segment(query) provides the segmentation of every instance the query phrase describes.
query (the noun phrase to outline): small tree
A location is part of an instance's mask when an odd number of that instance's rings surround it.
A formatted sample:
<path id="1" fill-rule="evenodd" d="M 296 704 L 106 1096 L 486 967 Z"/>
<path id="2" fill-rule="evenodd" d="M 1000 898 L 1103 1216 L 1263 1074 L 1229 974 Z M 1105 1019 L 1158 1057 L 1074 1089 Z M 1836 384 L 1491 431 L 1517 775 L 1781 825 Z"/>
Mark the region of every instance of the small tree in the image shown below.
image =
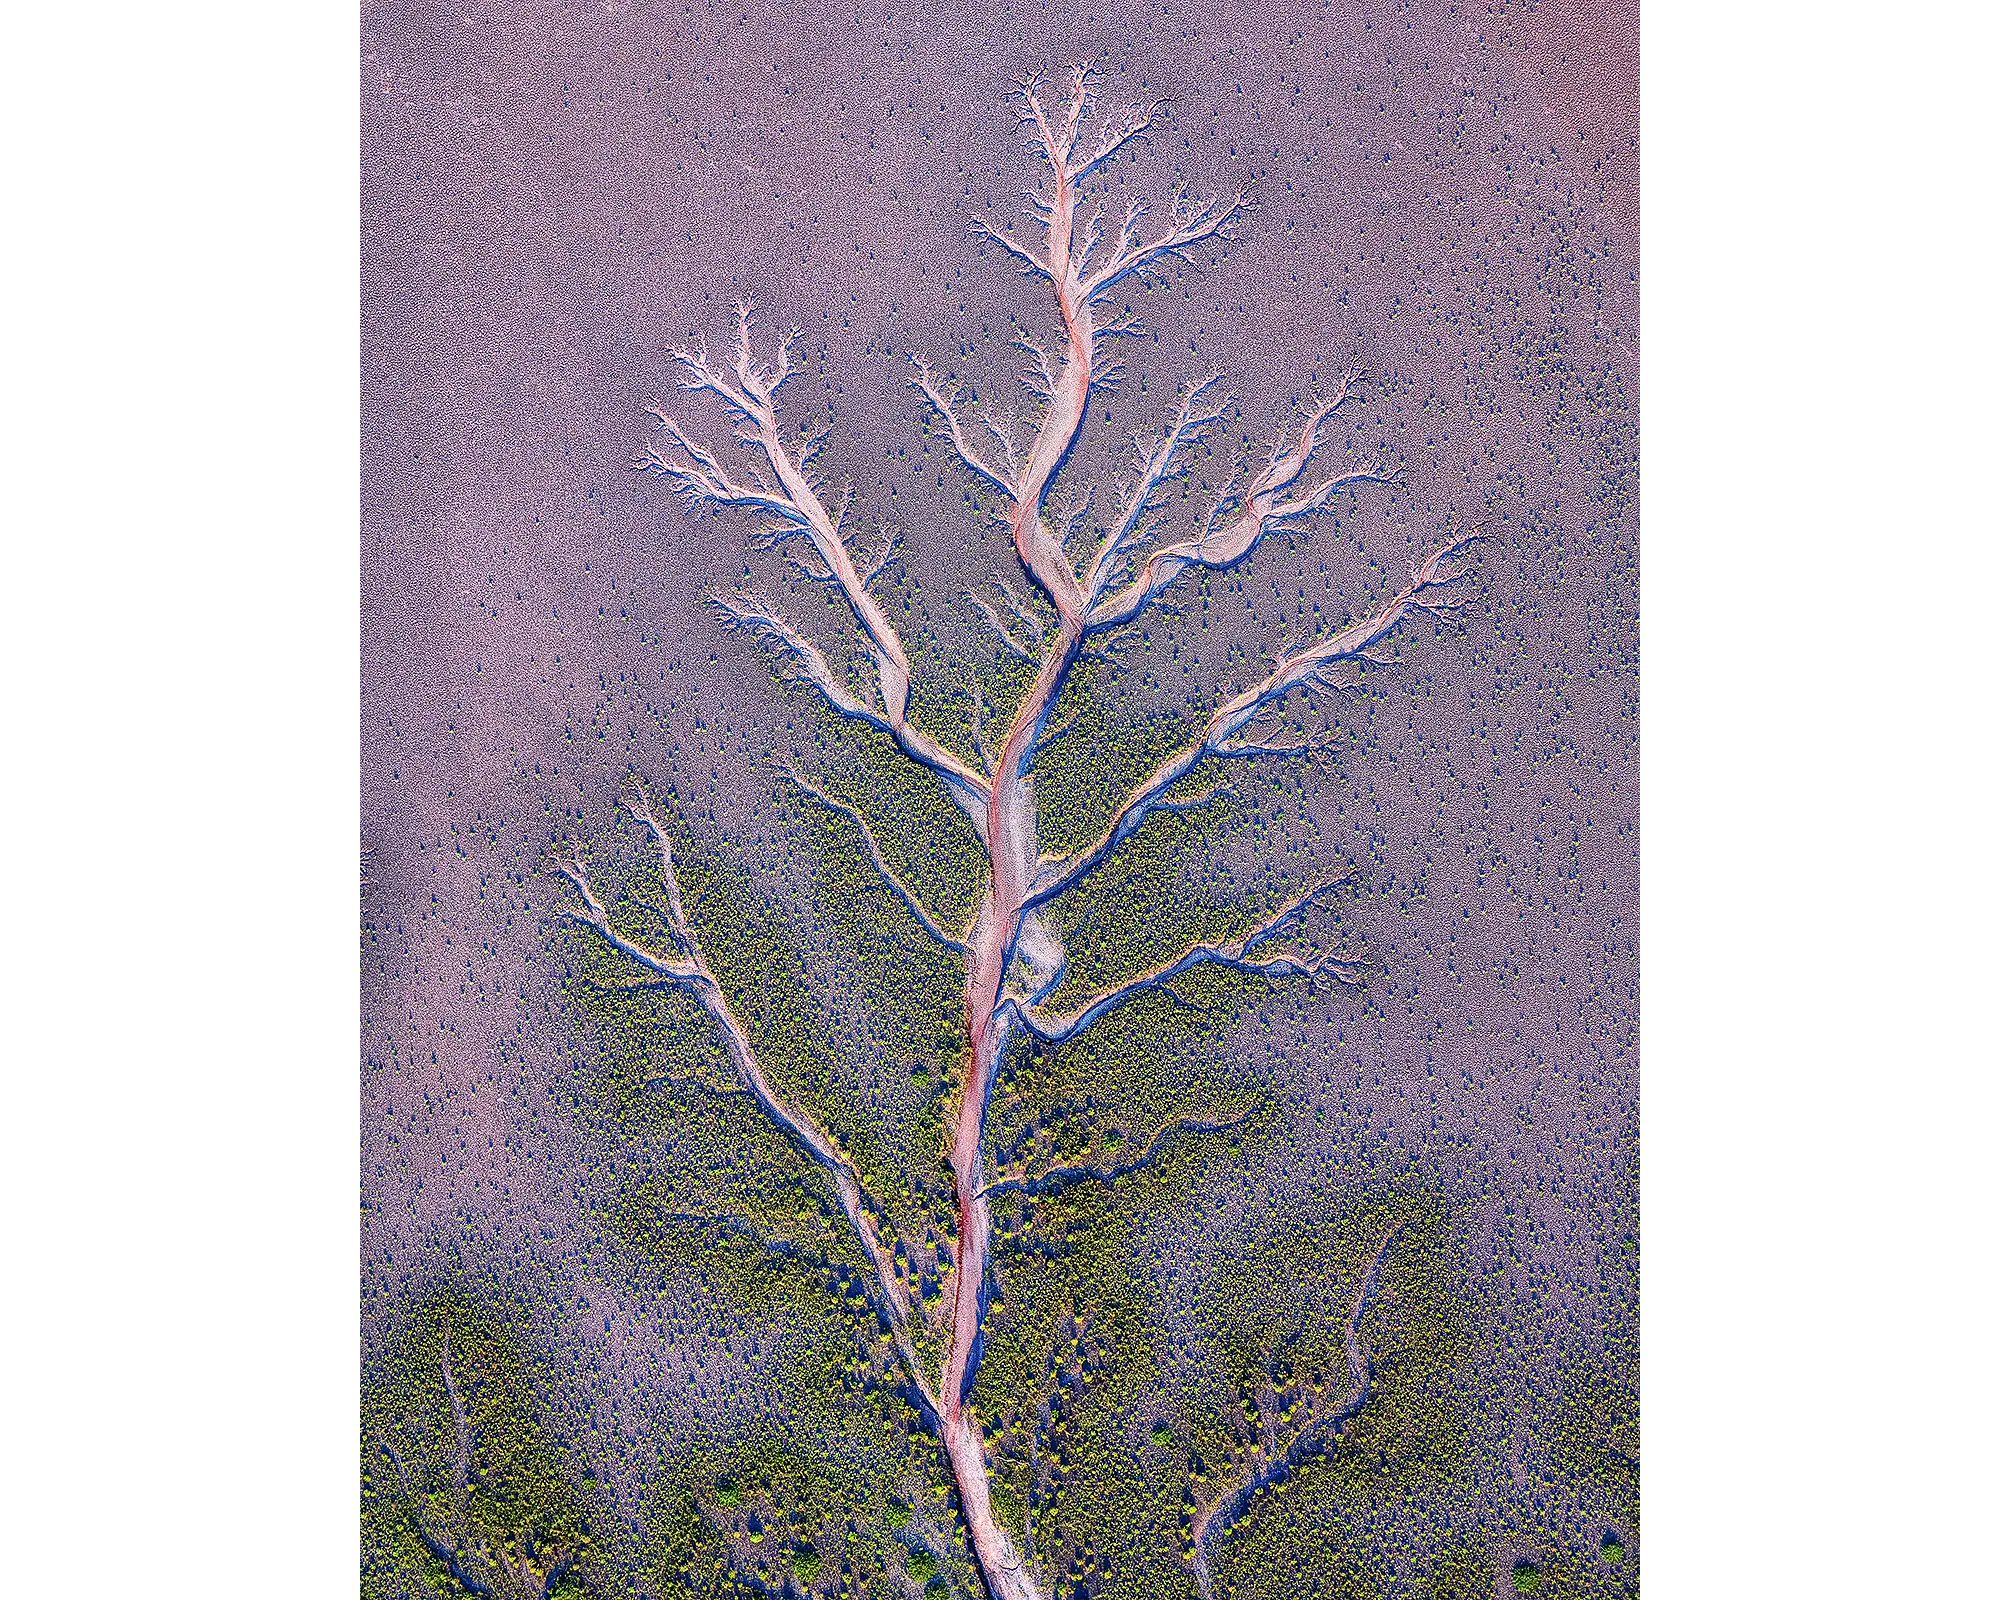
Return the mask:
<path id="1" fill-rule="evenodd" d="M 1198 532 L 1169 536 L 1169 488 L 1185 474 L 1187 454 L 1224 419 L 1218 374 L 1187 387 L 1162 435 L 1141 445 L 1133 479 L 1107 528 L 1088 527 L 1088 497 L 1053 525 L 1045 507 L 1081 432 L 1092 394 L 1117 374 L 1104 342 L 1141 331 L 1129 313 L 1106 311 L 1113 288 L 1234 236 L 1248 196 L 1200 201 L 1177 189 L 1162 227 L 1150 230 L 1140 201 L 1107 234 L 1101 204 L 1079 228 L 1079 201 L 1110 160 L 1156 125 L 1162 101 L 1095 121 L 1094 72 L 1076 67 L 1061 107 L 1045 105 L 1039 78 L 1019 84 L 1020 119 L 1048 177 L 1030 201 L 1042 231 L 1038 249 L 978 222 L 974 228 L 1050 286 L 1066 341 L 1053 355 L 1024 339 L 1042 419 L 1026 449 L 989 420 L 999 457 L 967 437 L 959 386 L 913 357 L 914 379 L 966 470 L 995 495 L 1032 596 L 996 584 L 1000 607 L 974 597 L 1004 651 L 1032 670 L 1032 680 L 990 753 L 975 729 L 976 760 L 957 753 L 911 721 L 912 661 L 873 588 L 889 556 L 863 557 L 840 512 L 829 513 L 810 469 L 825 435 L 789 440 L 780 429 L 777 392 L 793 372 L 790 337 L 767 368 L 752 353 L 752 304 L 738 302 L 734 359 L 723 366 L 701 349 L 674 351 L 687 393 L 710 396 L 731 418 L 748 466 L 736 469 L 665 410 L 655 411 L 662 439 L 637 464 L 668 479 L 690 505 L 761 513 L 766 549 L 802 539 L 812 554 L 794 563 L 845 599 L 874 678 L 860 690 L 770 600 L 748 589 L 714 599 L 733 626 L 755 633 L 840 717 L 884 735 L 953 800 L 986 853 L 984 891 L 968 927 L 945 927 L 889 864 L 863 815 L 788 768 L 792 782 L 850 820 L 875 872 L 926 934 L 964 960 L 967 1053 L 949 1148 L 957 1223 L 936 1320 L 944 1354 L 935 1367 L 918 1356 L 909 1283 L 894 1261 L 902 1242 L 839 1143 L 769 1081 L 684 912 L 668 832 L 640 783 L 628 803 L 658 849 L 671 947 L 651 949 L 617 931 L 578 850 L 557 862 L 582 902 L 571 914 L 646 972 L 640 982 L 688 991 L 715 1021 L 742 1090 L 830 1179 L 873 1272 L 873 1293 L 905 1374 L 949 1459 L 978 1564 L 996 1600 L 1041 1600 L 1044 1588 L 994 1512 L 982 1426 L 969 1403 L 989 1290 L 990 1196 L 1026 1184 L 1020 1173 L 990 1171 L 984 1144 L 989 1093 L 1010 1038 L 1070 1041 L 1124 1003 L 1207 965 L 1265 978 L 1360 980 L 1357 965 L 1313 948 L 1305 920 L 1342 879 L 1315 882 L 1237 940 L 1198 943 L 1138 976 L 1059 1010 L 1048 1005 L 1066 971 L 1066 952 L 1046 909 L 1103 867 L 1153 812 L 1189 810 L 1214 796 L 1182 786 L 1207 761 L 1300 757 L 1323 746 L 1284 731 L 1287 697 L 1352 687 L 1346 672 L 1415 612 L 1446 612 L 1472 530 L 1450 531 L 1382 610 L 1280 655 L 1267 677 L 1213 709 L 1202 729 L 1122 797 L 1098 838 L 1070 854 L 1043 853 L 1031 772 L 1053 708 L 1081 659 L 1156 607 L 1182 574 L 1244 563 L 1270 530 L 1296 527 L 1329 508 L 1343 489 L 1397 482 L 1396 470 L 1359 470 L 1304 482 L 1332 415 L 1352 395 L 1355 373 L 1308 406 L 1297 431 L 1212 505 Z M 1206 1551 L 1260 1489 L 1324 1443 L 1367 1399 L 1370 1374 L 1357 1331 L 1394 1231 L 1370 1262 L 1344 1334 L 1352 1384 L 1333 1405 L 1254 1447 L 1191 1523 L 1188 1561 L 1206 1593 Z M 1080 1166 L 1035 1181 L 1036 1194 L 1138 1170 L 1175 1130 L 1223 1126 L 1185 1120 L 1162 1129 L 1137 1158 L 1112 1167 Z"/>

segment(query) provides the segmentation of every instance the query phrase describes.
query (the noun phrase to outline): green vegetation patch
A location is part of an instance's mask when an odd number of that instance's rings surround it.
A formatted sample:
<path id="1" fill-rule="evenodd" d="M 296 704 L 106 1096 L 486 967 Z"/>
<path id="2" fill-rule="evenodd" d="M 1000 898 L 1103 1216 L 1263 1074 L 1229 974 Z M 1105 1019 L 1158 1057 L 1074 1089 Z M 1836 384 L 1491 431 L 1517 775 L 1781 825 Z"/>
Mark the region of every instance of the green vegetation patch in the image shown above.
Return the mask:
<path id="1" fill-rule="evenodd" d="M 1311 1417 L 1337 1414 L 1354 1388 L 1344 1349 L 1345 1332 L 1370 1259 L 1391 1238 L 1356 1335 L 1371 1368 L 1367 1398 L 1339 1429 L 1314 1429 L 1312 1449 L 1285 1478 L 1256 1493 L 1233 1529 L 1210 1543 L 1209 1560 L 1219 1589 L 1229 1585 L 1244 1600 L 1300 1595 L 1359 1600 L 1397 1590 L 1392 1573 L 1424 1570 L 1439 1558 L 1432 1508 L 1448 1505 L 1465 1470 L 1471 1435 L 1468 1411 L 1469 1328 L 1447 1209 L 1435 1196 L 1393 1193 L 1338 1208 L 1320 1230 L 1293 1229 L 1246 1250 L 1243 1262 L 1219 1275 L 1201 1319 L 1205 1344 L 1221 1357 L 1195 1369 L 1210 1374 L 1191 1397 L 1193 1413 L 1214 1419 L 1196 1428 L 1195 1499 L 1205 1505 L 1221 1485 L 1241 1481 L 1245 1451 L 1269 1427 L 1290 1440 Z"/>
<path id="2" fill-rule="evenodd" d="M 579 1469 L 540 1420 L 525 1337 L 496 1310 L 455 1290 L 439 1289 L 426 1297 L 363 1387 L 361 1401 L 361 1593 L 365 1597 L 405 1594 L 415 1578 L 440 1595 L 495 1593 L 513 1600 L 540 1600 L 541 1594 L 592 1594 L 599 1564 L 590 1528 L 594 1485 L 587 1465 Z"/>
<path id="3" fill-rule="evenodd" d="M 742 854 L 718 841 L 697 840 L 682 819 L 661 815 L 676 839 L 675 868 L 690 924 L 768 1079 L 787 1102 L 807 1112 L 839 1145 L 902 1232 L 917 1239 L 950 1226 L 949 1175 L 943 1158 L 949 1082 L 963 1051 L 963 962 L 921 931 L 858 850 L 851 823 L 787 784 L 776 791 L 795 848 L 811 865 L 804 905 L 789 905 L 759 888 Z M 694 1212 L 705 1202 L 747 1219 L 763 1234 L 788 1232 L 805 1189 L 821 1214 L 832 1204 L 830 1185 L 745 1094 L 724 1052 L 721 1032 L 694 998 L 671 987 L 647 987 L 647 971 L 586 927 L 572 925 L 563 937 L 567 994 L 587 1043 L 595 1104 L 610 1139 L 640 1165 L 687 1180 L 667 1183 L 667 1209 Z M 597 882 L 615 928 L 644 948 L 671 954 L 665 887 L 650 842 L 630 826 L 603 854 L 625 863 L 623 882 Z"/>

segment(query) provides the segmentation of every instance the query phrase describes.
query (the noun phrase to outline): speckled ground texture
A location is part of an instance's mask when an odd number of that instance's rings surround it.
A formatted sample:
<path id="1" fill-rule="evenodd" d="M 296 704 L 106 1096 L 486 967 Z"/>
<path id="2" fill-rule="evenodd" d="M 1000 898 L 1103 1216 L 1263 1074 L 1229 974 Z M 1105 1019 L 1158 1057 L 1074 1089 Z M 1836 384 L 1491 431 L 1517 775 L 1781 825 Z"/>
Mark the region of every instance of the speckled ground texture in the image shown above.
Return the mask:
<path id="1" fill-rule="evenodd" d="M 815 398 L 837 416 L 824 475 L 906 534 L 915 607 L 947 652 L 975 636 L 958 591 L 1005 556 L 923 436 L 904 355 L 924 350 L 998 393 L 1018 365 L 1009 318 L 1047 326 L 1033 286 L 968 232 L 975 215 L 1012 225 L 1035 172 L 1004 96 L 1023 71 L 1097 62 L 1104 104 L 1170 95 L 1174 116 L 1117 176 L 1113 193 L 1249 187 L 1258 201 L 1237 242 L 1173 272 L 1141 308 L 1159 340 L 1125 351 L 1127 385 L 1094 408 L 1078 472 L 1161 420 L 1178 381 L 1221 368 L 1248 436 L 1271 438 L 1285 402 L 1354 361 L 1372 374 L 1333 448 L 1403 462 L 1407 476 L 1258 559 L 1254 587 L 1331 564 L 1359 606 L 1453 515 L 1487 525 L 1457 628 L 1407 628 L 1363 740 L 1308 785 L 1321 841 L 1367 870 L 1341 910 L 1345 937 L 1372 965 L 1365 998 L 1325 987 L 1300 1005 L 1302 1053 L 1251 1024 L 1235 1035 L 1247 1077 L 1303 1076 L 1334 1114 L 1293 1128 L 1265 1179 L 1274 1195 L 1337 1192 L 1364 1145 L 1445 1198 L 1471 1348 L 1465 1484 L 1426 1514 L 1502 1593 L 1531 1559 L 1551 1592 L 1636 1593 L 1636 1470 L 1638 895 L 1638 13 L 1629 2 L 1034 6 L 514 4 L 364 6 L 361 35 L 362 706 L 361 1343 L 366 1373 L 421 1295 L 447 1281 L 504 1297 L 536 1346 L 547 1424 L 589 1468 L 618 1554 L 592 1578 L 606 1593 L 678 1594 L 683 1576 L 646 1566 L 654 1430 L 703 1406 L 683 1345 L 666 1352 L 591 1208 L 602 1143 L 584 1110 L 582 1042 L 563 1027 L 562 884 L 540 866 L 554 835 L 607 833 L 629 769 L 699 797 L 704 828 L 747 842 L 772 786 L 748 761 L 781 743 L 802 699 L 703 600 L 745 570 L 747 524 L 685 517 L 662 481 L 631 470 L 651 404 L 676 398 L 665 347 L 702 335 L 724 348 L 732 299 L 753 292 L 770 329 L 799 326 Z M 1447 1582 L 1403 1536 L 1367 1573 L 1372 1593 L 1444 1594 Z M 1057 1593 L 1127 1594 L 1112 1552 Z M 1582 1405 L 1603 1462 L 1551 1442 Z M 1351 1592 L 1302 1570 L 1292 1592 Z M 1626 1559 L 1608 1566 L 1597 1542 L 1614 1525 Z"/>

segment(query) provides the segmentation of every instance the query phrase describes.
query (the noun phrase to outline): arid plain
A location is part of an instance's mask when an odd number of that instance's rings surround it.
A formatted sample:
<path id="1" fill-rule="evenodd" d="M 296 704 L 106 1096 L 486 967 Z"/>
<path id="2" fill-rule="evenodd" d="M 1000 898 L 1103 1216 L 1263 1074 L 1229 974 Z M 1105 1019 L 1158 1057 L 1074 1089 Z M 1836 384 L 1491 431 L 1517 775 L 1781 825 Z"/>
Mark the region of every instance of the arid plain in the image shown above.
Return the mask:
<path id="1" fill-rule="evenodd" d="M 742 513 L 692 507 L 633 460 L 660 439 L 650 407 L 726 447 L 730 420 L 681 390 L 673 347 L 732 355 L 737 299 L 755 297 L 758 360 L 796 327 L 786 420 L 827 427 L 817 477 L 871 549 L 902 539 L 873 587 L 921 670 L 911 714 L 968 760 L 1023 687 L 974 595 L 1026 585 L 994 498 L 966 474 L 910 359 L 965 382 L 975 414 L 1036 424 L 1017 339 L 1052 339 L 1048 288 L 974 223 L 1035 240 L 1017 83 L 1093 62 L 1100 113 L 1171 101 L 1099 180 L 1113 230 L 1129 199 L 1250 195 L 1238 225 L 1117 296 L 1147 331 L 1117 343 L 1124 376 L 1093 396 L 1048 508 L 1094 481 L 1099 525 L 1190 387 L 1217 372 L 1219 412 L 1158 507 L 1171 540 L 1355 374 L 1317 449 L 1321 476 L 1370 473 L 1227 570 L 1188 573 L 1057 709 L 1035 780 L 1045 841 L 1083 840 L 1175 742 L 1309 639 L 1381 610 L 1452 530 L 1478 529 L 1446 613 L 1411 615 L 1340 688 L 1285 707 L 1310 754 L 1221 762 L 1231 792 L 1135 831 L 1136 864 L 1063 911 L 1060 1004 L 1127 982 L 1187 939 L 1240 940 L 1304 884 L 1342 876 L 1305 933 L 1351 977 L 1222 972 L 1135 999 L 1074 1046 L 1017 1033 L 987 1113 L 994 1234 L 970 1396 L 999 1509 L 1037 1595 L 1636 1593 L 1638 1520 L 1638 371 L 1636 15 L 1571 6 L 727 9 L 614 4 L 564 9 L 371 7 L 363 31 L 361 1190 L 363 1592 L 710 1593 L 981 1593 L 964 1500 L 835 1190 L 739 1089 L 698 1006 L 626 986 L 557 859 L 636 918 L 667 889 L 632 797 L 636 774 L 673 842 L 688 923 L 773 1073 L 875 1177 L 913 1327 L 948 1327 L 959 1234 L 947 1153 L 965 1061 L 964 971 L 881 885 L 846 804 L 942 923 L 975 907 L 979 844 L 949 801 L 912 780 L 710 601 L 752 583 L 838 656 L 854 622 Z M 536 1517 L 536 1531 L 481 1565 L 431 1547 Z"/>

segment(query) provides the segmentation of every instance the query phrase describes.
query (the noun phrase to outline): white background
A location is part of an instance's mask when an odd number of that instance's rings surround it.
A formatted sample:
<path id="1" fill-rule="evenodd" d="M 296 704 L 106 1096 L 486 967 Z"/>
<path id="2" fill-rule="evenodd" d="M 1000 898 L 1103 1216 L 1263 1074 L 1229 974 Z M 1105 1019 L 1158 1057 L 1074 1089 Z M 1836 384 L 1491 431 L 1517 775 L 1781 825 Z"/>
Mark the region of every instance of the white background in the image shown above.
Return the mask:
<path id="1" fill-rule="evenodd" d="M 5 615 L 7 758 L 4 1419 L 10 1593 L 348 1596 L 355 1584 L 357 499 L 356 18 L 343 6 L 38 7 L 9 21 Z M 1987 8 L 1653 2 L 1644 43 L 1644 1374 L 1647 1584 L 1653 1596 L 1993 1593 L 1994 1266 L 1994 615 L 1992 29 Z"/>

